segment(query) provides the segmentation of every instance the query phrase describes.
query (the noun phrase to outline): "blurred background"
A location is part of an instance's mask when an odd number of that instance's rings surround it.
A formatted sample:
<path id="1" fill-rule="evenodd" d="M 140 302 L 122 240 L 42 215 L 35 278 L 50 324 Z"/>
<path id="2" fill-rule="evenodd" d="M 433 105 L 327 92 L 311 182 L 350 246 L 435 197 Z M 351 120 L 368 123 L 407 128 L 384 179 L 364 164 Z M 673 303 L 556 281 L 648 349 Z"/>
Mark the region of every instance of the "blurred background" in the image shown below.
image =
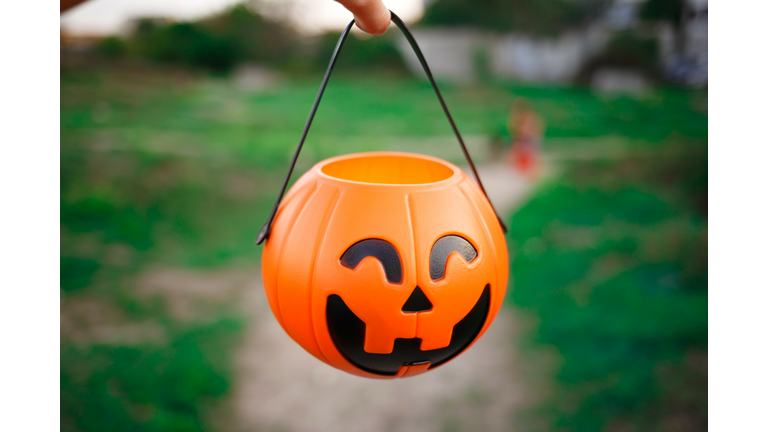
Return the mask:
<path id="1" fill-rule="evenodd" d="M 507 221 L 511 276 L 504 307 L 488 333 L 462 356 L 429 374 L 385 383 L 349 376 L 312 358 L 281 331 L 264 298 L 260 272 L 261 247 L 252 244 L 274 201 L 339 33 L 352 16 L 332 0 L 178 1 L 90 0 L 61 14 L 61 263 L 61 428 L 66 431 L 487 431 L 698 431 L 707 429 L 707 121 L 707 0 L 445 0 L 384 2 L 410 25 L 430 65 L 492 197 Z M 462 154 L 434 95 L 407 43 L 393 26 L 384 37 L 371 37 L 356 30 L 346 43 L 311 130 L 293 180 L 321 159 L 354 151 L 397 150 L 429 154 L 464 166 Z"/>

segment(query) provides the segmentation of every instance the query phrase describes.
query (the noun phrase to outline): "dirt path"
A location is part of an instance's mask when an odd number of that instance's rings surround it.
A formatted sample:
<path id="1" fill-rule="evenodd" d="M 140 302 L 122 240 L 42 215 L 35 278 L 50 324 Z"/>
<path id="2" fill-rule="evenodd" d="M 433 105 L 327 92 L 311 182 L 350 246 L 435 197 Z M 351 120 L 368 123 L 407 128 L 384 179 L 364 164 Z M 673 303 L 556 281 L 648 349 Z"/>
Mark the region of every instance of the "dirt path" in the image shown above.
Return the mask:
<path id="1" fill-rule="evenodd" d="M 237 373 L 235 393 L 233 398 L 236 429 L 246 431 L 383 431 L 513 431 L 512 415 L 523 399 L 513 350 L 515 325 L 508 309 L 503 308 L 485 335 L 469 350 L 448 364 L 434 371 L 407 379 L 383 381 L 360 378 L 337 370 L 317 360 L 292 341 L 283 331 L 271 313 L 258 276 L 252 275 L 243 305 L 253 318 L 244 343 L 236 357 Z M 530 183 L 512 173 L 502 164 L 480 166 L 480 175 L 492 201 L 501 215 L 506 215 L 520 205 L 530 191 Z"/>

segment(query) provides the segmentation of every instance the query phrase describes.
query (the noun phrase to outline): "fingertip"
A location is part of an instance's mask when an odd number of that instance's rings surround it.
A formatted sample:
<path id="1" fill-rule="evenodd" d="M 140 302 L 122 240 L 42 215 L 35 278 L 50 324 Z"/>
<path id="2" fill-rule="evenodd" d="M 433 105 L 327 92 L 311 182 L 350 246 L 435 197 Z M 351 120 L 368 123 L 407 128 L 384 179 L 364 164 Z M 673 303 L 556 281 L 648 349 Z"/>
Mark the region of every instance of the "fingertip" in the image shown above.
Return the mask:
<path id="1" fill-rule="evenodd" d="M 368 33 L 375 36 L 380 36 L 385 34 L 388 29 L 388 25 L 384 27 L 376 30 L 374 31 L 369 31 Z"/>
<path id="2" fill-rule="evenodd" d="M 374 36 L 380 36 L 386 33 L 388 26 L 382 28 L 381 26 L 377 27 L 369 27 L 360 23 L 359 20 L 356 20 L 356 25 L 360 30 L 364 31 L 364 32 Z"/>
<path id="3" fill-rule="evenodd" d="M 380 36 L 386 33 L 391 22 L 391 12 L 384 7 L 382 13 L 377 18 L 373 19 L 368 18 L 364 20 L 355 15 L 356 26 L 365 32 L 375 36 Z"/>

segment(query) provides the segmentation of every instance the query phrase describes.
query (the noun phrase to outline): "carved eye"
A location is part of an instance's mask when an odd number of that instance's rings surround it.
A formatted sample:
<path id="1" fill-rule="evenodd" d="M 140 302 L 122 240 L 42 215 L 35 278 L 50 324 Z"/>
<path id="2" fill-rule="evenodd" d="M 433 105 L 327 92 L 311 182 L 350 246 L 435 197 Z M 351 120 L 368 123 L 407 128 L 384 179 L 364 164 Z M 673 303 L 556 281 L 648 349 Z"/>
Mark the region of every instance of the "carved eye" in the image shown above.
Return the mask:
<path id="1" fill-rule="evenodd" d="M 402 264 L 398 251 L 394 246 L 385 240 L 377 239 L 365 239 L 354 244 L 345 251 L 341 258 L 341 264 L 345 267 L 354 270 L 363 259 L 370 256 L 376 258 L 381 264 L 384 269 L 387 281 L 390 283 L 401 283 L 403 279 Z"/>
<path id="2" fill-rule="evenodd" d="M 455 235 L 447 235 L 439 239 L 433 246 L 430 255 L 430 277 L 434 281 L 444 278 L 447 261 L 449 255 L 454 252 L 458 252 L 468 264 L 476 258 L 478 254 L 475 248 L 469 241 L 462 237 Z"/>

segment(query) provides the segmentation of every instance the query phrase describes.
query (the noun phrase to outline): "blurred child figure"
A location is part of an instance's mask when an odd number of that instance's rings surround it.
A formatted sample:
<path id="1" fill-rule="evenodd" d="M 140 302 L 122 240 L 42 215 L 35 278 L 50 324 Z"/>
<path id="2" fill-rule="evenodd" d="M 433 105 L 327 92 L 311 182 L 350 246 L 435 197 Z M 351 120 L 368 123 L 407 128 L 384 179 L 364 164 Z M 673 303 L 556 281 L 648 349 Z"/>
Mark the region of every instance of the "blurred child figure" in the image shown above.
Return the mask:
<path id="1" fill-rule="evenodd" d="M 507 162 L 513 167 L 525 175 L 533 178 L 538 177 L 540 170 L 540 145 L 544 127 L 543 121 L 526 99 L 519 97 L 514 101 L 510 111 L 509 128 L 513 138 L 512 145 L 507 156 Z"/>

